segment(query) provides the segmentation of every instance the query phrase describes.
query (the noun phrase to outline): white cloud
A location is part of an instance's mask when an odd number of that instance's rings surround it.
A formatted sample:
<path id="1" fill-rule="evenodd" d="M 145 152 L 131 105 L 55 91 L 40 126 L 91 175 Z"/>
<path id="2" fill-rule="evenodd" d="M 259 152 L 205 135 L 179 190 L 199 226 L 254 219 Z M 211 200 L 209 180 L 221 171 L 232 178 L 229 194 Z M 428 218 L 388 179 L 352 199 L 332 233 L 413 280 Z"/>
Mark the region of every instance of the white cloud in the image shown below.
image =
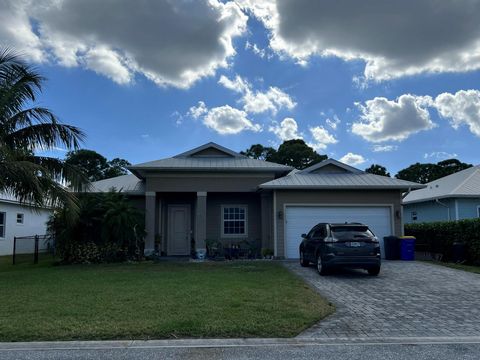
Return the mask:
<path id="1" fill-rule="evenodd" d="M 353 152 L 349 152 L 341 158 L 340 159 L 339 161 L 349 165 L 354 166 L 362 164 L 366 162 L 366 160 L 362 155 L 351 153 Z"/>
<path id="2" fill-rule="evenodd" d="M 375 152 L 388 152 L 395 151 L 399 148 L 398 147 L 397 145 L 381 145 L 375 144 L 377 145 L 373 145 L 372 151 Z"/>
<path id="3" fill-rule="evenodd" d="M 336 114 L 334 115 L 333 115 L 332 119 L 328 118 L 326 120 L 326 124 L 334 130 L 336 130 L 338 126 L 341 122 L 341 121 Z"/>
<path id="4" fill-rule="evenodd" d="M 309 129 L 311 133 L 314 140 L 314 143 L 309 145 L 311 146 L 317 151 L 325 150 L 326 149 L 328 145 L 337 143 L 338 141 L 335 137 L 328 132 L 328 130 L 321 126 L 316 126 L 318 127 L 312 127 Z"/>
<path id="5" fill-rule="evenodd" d="M 358 59 L 365 61 L 364 79 L 369 80 L 386 80 L 419 73 L 462 72 L 480 69 L 480 23 L 477 18 L 480 11 L 480 1 L 443 1 L 440 6 L 436 0 L 398 1 L 394 2 L 379 0 L 360 1 L 356 0 L 323 1 L 299 0 L 292 1 L 286 0 L 236 0 L 243 7 L 249 10 L 264 23 L 270 34 L 270 47 L 281 56 L 290 56 L 303 65 L 312 55 L 327 56 L 337 56 L 347 61 Z"/>
<path id="6" fill-rule="evenodd" d="M 191 1 L 187 0 L 141 0 L 137 1 L 123 0 L 55 0 L 39 1 L 27 0 L 9 1 L 0 1 L 0 43 L 17 49 L 35 61 L 50 61 L 66 66 L 83 66 L 104 75 L 121 84 L 131 82 L 137 73 L 145 76 L 161 86 L 189 87 L 200 78 L 213 75 L 218 68 L 228 66 L 228 59 L 236 53 L 233 44 L 234 38 L 244 34 L 248 18 L 233 1 L 223 2 L 216 0 Z"/>
<path id="7" fill-rule="evenodd" d="M 203 119 L 204 124 L 208 127 L 223 135 L 236 134 L 246 130 L 257 132 L 263 130 L 259 124 L 255 124 L 247 118 L 247 113 L 241 110 L 232 107 L 228 105 L 223 106 L 210 109 Z"/>
<path id="8" fill-rule="evenodd" d="M 206 114 L 208 111 L 208 109 L 203 101 L 199 101 L 197 105 L 195 106 L 190 107 L 189 112 L 188 110 L 187 115 L 195 119 L 197 119 L 202 116 Z"/>
<path id="9" fill-rule="evenodd" d="M 365 105 L 356 103 L 361 113 L 360 120 L 352 124 L 352 132 L 371 142 L 380 142 L 392 140 L 397 141 L 401 141 L 418 132 L 431 129 L 436 126 L 432 121 L 427 107 L 433 104 L 432 98 L 428 96 L 418 96 L 407 94 L 400 96 L 396 101 L 390 100 L 383 97 L 377 97 L 371 100 L 366 101 Z"/>
<path id="10" fill-rule="evenodd" d="M 467 125 L 472 133 L 480 137 L 480 90 L 460 90 L 454 94 L 448 93 L 443 93 L 437 96 L 434 104 L 437 110 L 442 117 L 449 119 L 452 126 L 456 129 L 463 125 Z"/>
<path id="11" fill-rule="evenodd" d="M 291 110 L 297 105 L 290 96 L 279 88 L 270 86 L 266 92 L 254 91 L 252 86 L 248 81 L 243 79 L 238 75 L 232 80 L 223 75 L 219 79 L 218 83 L 228 89 L 236 92 L 242 94 L 241 102 L 245 111 L 255 114 L 269 111 L 273 114 L 276 114 L 278 110 L 283 108 Z"/>
<path id="12" fill-rule="evenodd" d="M 292 118 L 286 118 L 279 124 L 276 123 L 274 126 L 269 127 L 269 131 L 274 133 L 279 139 L 283 141 L 302 138 L 302 135 L 298 131 L 298 126 L 296 121 Z"/>
<path id="13" fill-rule="evenodd" d="M 438 152 L 425 153 L 424 155 L 424 159 L 434 158 L 439 160 L 446 159 L 455 158 L 459 156 L 455 153 L 450 153 L 442 151 L 436 151 Z"/>

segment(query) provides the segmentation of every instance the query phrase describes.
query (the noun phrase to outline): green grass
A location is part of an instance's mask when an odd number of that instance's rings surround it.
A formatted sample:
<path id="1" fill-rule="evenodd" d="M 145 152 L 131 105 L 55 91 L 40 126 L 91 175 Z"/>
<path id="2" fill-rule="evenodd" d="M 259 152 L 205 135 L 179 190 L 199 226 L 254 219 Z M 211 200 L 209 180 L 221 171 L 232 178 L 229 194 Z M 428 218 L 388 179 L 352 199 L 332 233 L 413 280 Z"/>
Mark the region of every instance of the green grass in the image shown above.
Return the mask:
<path id="1" fill-rule="evenodd" d="M 206 337 L 288 337 L 293 336 L 333 312 L 334 307 L 308 287 L 304 282 L 289 272 L 280 263 L 270 262 L 181 263 L 146 263 L 90 265 L 54 266 L 52 261 L 42 259 L 39 265 L 28 263 L 12 266 L 10 257 L 0 258 L 0 341 L 124 339 L 144 339 Z"/>
<path id="2" fill-rule="evenodd" d="M 426 261 L 426 262 L 434 264 L 451 268 L 459 270 L 480 274 L 480 266 L 467 265 L 463 264 L 451 263 L 435 261 Z"/>

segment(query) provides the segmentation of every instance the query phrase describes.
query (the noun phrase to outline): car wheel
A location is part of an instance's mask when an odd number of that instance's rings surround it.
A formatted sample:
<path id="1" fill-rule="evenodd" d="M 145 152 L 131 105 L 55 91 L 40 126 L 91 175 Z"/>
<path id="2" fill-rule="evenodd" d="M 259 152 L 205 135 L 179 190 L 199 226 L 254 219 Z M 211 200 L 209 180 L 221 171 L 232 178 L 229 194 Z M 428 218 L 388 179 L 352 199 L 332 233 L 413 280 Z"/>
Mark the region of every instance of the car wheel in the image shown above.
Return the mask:
<path id="1" fill-rule="evenodd" d="M 322 261 L 320 253 L 319 255 L 318 253 L 317 258 L 316 265 L 318 273 L 323 276 L 327 274 L 327 269 L 325 265 L 324 265 Z"/>
<path id="2" fill-rule="evenodd" d="M 369 275 L 373 276 L 377 276 L 378 275 L 380 271 L 380 267 L 378 265 L 377 267 L 371 268 L 367 270 Z"/>
<path id="3" fill-rule="evenodd" d="M 309 266 L 309 260 L 308 262 L 305 258 L 305 255 L 303 250 L 300 250 L 300 264 L 302 267 L 306 267 Z"/>

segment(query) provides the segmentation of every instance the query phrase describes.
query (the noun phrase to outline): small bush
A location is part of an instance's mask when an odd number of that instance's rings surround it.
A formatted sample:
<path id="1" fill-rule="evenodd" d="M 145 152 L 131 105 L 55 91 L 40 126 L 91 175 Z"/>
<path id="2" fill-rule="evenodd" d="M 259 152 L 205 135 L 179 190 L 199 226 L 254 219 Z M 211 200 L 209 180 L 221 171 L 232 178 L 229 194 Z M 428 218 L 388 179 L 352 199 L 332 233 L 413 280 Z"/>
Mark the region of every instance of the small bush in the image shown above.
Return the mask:
<path id="1" fill-rule="evenodd" d="M 405 224 L 405 235 L 416 236 L 416 246 L 432 253 L 438 253 L 443 255 L 443 260 L 448 261 L 452 259 L 452 246 L 454 242 L 460 242 L 465 244 L 467 254 L 467 262 L 476 264 L 480 262 L 480 219 L 465 219 L 467 220 L 409 224 Z"/>

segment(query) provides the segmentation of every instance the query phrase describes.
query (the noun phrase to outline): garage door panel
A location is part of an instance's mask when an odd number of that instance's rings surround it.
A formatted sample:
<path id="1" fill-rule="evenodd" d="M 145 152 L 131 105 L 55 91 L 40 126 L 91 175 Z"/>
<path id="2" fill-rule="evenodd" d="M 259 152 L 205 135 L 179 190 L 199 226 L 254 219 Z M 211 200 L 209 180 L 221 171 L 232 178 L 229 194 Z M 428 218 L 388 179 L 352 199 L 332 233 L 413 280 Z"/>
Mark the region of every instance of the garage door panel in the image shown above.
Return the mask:
<path id="1" fill-rule="evenodd" d="M 285 233 L 286 238 L 285 245 L 286 258 L 299 258 L 298 250 L 301 240 L 301 233 L 307 233 L 315 225 L 322 222 L 330 223 L 359 222 L 368 225 L 380 241 L 383 255 L 383 237 L 391 235 L 392 231 L 391 216 L 391 208 L 387 206 L 286 206 L 285 223 L 286 228 Z"/>

